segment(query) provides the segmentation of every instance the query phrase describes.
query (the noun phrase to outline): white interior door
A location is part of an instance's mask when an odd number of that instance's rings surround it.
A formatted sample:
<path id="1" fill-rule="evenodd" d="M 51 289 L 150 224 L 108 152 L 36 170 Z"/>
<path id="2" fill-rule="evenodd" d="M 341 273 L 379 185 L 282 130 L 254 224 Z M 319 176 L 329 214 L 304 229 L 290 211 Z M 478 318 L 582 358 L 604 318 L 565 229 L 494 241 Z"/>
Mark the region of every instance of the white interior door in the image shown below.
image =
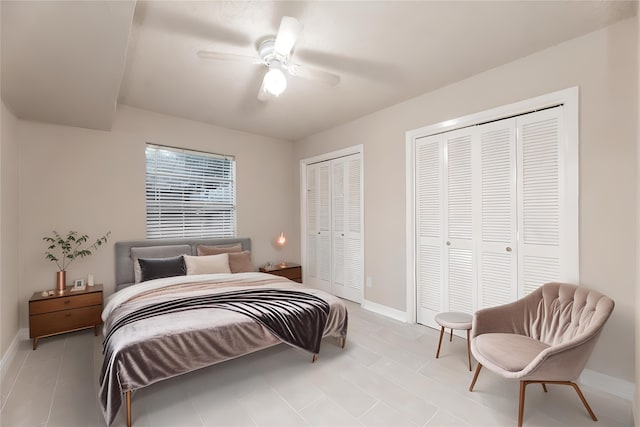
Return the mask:
<path id="1" fill-rule="evenodd" d="M 344 183 L 345 199 L 345 219 L 344 223 L 345 233 L 345 256 L 346 286 L 343 297 L 355 302 L 361 303 L 363 299 L 364 281 L 364 256 L 363 233 L 363 198 L 362 175 L 362 157 L 360 153 L 343 158 L 345 175 Z"/>
<path id="2" fill-rule="evenodd" d="M 438 327 L 433 318 L 439 311 L 458 311 L 472 313 L 479 309 L 508 303 L 524 296 L 548 281 L 565 281 L 575 283 L 579 281 L 578 208 L 578 152 L 576 103 L 568 97 L 569 104 L 475 125 L 469 122 L 467 127 L 434 135 L 412 135 L 414 170 L 413 194 L 407 196 L 414 202 L 415 246 L 414 255 L 416 316 L 418 323 Z M 431 126 L 430 131 L 438 132 L 438 126 Z"/>
<path id="3" fill-rule="evenodd" d="M 306 214 L 305 218 L 306 224 L 306 258 L 305 275 L 308 281 L 312 282 L 317 280 L 317 237 L 319 229 L 318 222 L 318 166 L 314 164 L 306 167 Z"/>
<path id="4" fill-rule="evenodd" d="M 512 118 L 486 124 L 478 127 L 480 150 L 480 177 L 479 182 L 480 206 L 478 266 L 478 309 L 509 303 L 517 299 L 517 231 L 516 200 L 516 119 Z"/>
<path id="5" fill-rule="evenodd" d="M 331 284 L 331 258 L 330 211 L 331 207 L 329 181 L 329 162 L 324 162 L 307 166 L 307 212 L 306 216 L 307 258 L 307 264 L 305 268 L 305 278 L 309 285 L 330 292 Z"/>
<path id="6" fill-rule="evenodd" d="M 317 272 L 315 286 L 321 289 L 330 290 L 331 286 L 331 219 L 330 174 L 330 162 L 318 163 L 318 228 L 316 233 L 317 239 L 316 249 L 317 251 Z"/>
<path id="7" fill-rule="evenodd" d="M 340 159 L 331 161 L 331 173 L 332 183 L 331 187 L 332 209 L 332 241 L 333 245 L 332 258 L 332 277 L 331 290 L 333 294 L 342 297 L 346 293 L 347 275 L 345 270 L 346 262 L 346 205 L 348 202 L 345 187 L 345 162 Z"/>
<path id="8" fill-rule="evenodd" d="M 359 153 L 308 165 L 306 169 L 307 190 L 306 195 L 306 208 L 307 264 L 305 278 L 311 286 L 324 290 L 340 297 L 360 303 L 363 299 L 364 282 L 363 222 L 362 154 Z"/>
<path id="9" fill-rule="evenodd" d="M 563 210 L 563 184 L 562 135 L 561 108 L 554 108 L 517 117 L 518 143 L 518 202 L 520 241 L 518 263 L 518 296 L 523 297 L 547 282 L 572 279 L 562 274 L 563 248 L 561 225 L 568 221 Z"/>
<path id="10" fill-rule="evenodd" d="M 416 244 L 417 317 L 417 322 L 426 325 L 437 327 L 434 320 L 435 315 L 444 310 L 443 267 L 443 195 L 444 169 L 443 138 L 441 134 L 417 139 L 416 143 L 415 154 L 416 164 L 415 170 L 416 182 L 416 231 L 417 235 Z"/>
<path id="11" fill-rule="evenodd" d="M 477 279 L 476 270 L 477 255 L 474 228 L 476 206 L 474 201 L 477 190 L 477 182 L 474 169 L 474 152 L 478 147 L 477 140 L 477 131 L 476 127 L 472 127 L 449 132 L 443 135 L 446 157 L 444 202 L 445 230 L 445 240 L 444 255 L 445 265 L 444 272 L 445 306 L 448 311 L 471 313 L 475 312 Z"/>
<path id="12" fill-rule="evenodd" d="M 332 225 L 333 247 L 332 255 L 333 259 L 333 279 L 331 285 L 332 293 L 343 298 L 358 302 L 362 301 L 363 282 L 362 217 L 361 188 L 361 158 L 360 154 L 356 154 L 331 161 L 331 175 Z"/>

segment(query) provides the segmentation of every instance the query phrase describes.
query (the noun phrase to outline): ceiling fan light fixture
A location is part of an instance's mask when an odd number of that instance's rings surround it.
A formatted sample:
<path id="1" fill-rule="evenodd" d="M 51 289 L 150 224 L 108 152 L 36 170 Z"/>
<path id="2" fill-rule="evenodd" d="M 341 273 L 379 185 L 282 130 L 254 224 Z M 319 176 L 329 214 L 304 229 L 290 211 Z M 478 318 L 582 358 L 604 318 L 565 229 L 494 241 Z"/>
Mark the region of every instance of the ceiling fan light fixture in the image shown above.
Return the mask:
<path id="1" fill-rule="evenodd" d="M 340 76 L 324 71 L 297 64 L 291 62 L 292 51 L 301 33 L 303 26 L 296 18 L 283 15 L 277 35 L 262 40 L 257 46 L 257 56 L 249 56 L 242 54 L 234 54 L 205 51 L 198 51 L 197 54 L 200 58 L 227 61 L 242 61 L 260 65 L 267 68 L 257 95 L 258 101 L 267 101 L 273 97 L 277 97 L 286 90 L 288 82 L 284 71 L 290 75 L 321 82 L 331 86 L 336 86 L 340 81 Z"/>
<path id="2" fill-rule="evenodd" d="M 265 90 L 274 95 L 278 96 L 283 93 L 286 88 L 287 84 L 286 78 L 284 74 L 280 68 L 272 68 L 265 74 L 264 78 L 263 83 Z"/>

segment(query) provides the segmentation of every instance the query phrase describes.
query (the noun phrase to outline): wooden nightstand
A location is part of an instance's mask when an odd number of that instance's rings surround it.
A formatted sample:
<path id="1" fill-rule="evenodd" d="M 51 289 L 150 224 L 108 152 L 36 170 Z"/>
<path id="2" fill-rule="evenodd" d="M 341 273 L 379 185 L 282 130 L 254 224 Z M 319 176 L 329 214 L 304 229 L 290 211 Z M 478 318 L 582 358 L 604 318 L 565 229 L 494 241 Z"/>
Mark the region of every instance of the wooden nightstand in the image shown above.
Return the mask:
<path id="1" fill-rule="evenodd" d="M 33 351 L 37 348 L 38 340 L 41 338 L 93 327 L 96 337 L 98 333 L 98 326 L 102 323 L 101 316 L 103 305 L 103 290 L 102 285 L 96 285 L 92 287 L 87 286 L 85 290 L 71 292 L 71 287 L 67 287 L 64 295 L 42 296 L 40 292 L 35 292 L 29 301 L 29 320 L 30 338 L 33 338 Z"/>
<path id="2" fill-rule="evenodd" d="M 293 263 L 286 263 L 284 264 L 277 264 L 269 266 L 263 266 L 259 268 L 260 272 L 267 273 L 287 278 L 298 283 L 302 283 L 302 272 L 301 265 Z"/>

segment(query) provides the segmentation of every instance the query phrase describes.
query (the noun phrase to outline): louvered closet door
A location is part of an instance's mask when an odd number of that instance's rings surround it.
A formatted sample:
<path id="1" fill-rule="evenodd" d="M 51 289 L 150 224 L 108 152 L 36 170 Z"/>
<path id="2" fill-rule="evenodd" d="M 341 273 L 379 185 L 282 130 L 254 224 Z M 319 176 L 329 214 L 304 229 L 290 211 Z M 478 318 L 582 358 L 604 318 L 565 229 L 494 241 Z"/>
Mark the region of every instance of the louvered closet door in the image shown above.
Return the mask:
<path id="1" fill-rule="evenodd" d="M 331 161 L 332 195 L 332 225 L 333 247 L 332 255 L 333 261 L 333 267 L 332 294 L 357 302 L 361 302 L 363 286 L 363 260 L 361 220 L 362 213 L 361 192 L 361 156 L 357 154 Z"/>
<path id="2" fill-rule="evenodd" d="M 458 311 L 473 313 L 479 309 L 508 303 L 525 296 L 546 282 L 555 281 L 576 282 L 579 276 L 577 230 L 577 142 L 566 134 L 566 112 L 561 106 L 435 135 L 415 138 L 416 262 L 417 322 L 438 328 L 432 318 L 440 311 Z"/>
<path id="3" fill-rule="evenodd" d="M 331 188 L 332 206 L 332 241 L 333 247 L 332 278 L 332 293 L 341 297 L 346 286 L 345 258 L 346 248 L 346 240 L 345 235 L 346 231 L 345 222 L 345 206 L 346 202 L 345 179 L 345 163 L 340 160 L 331 162 L 331 166 L 332 184 Z"/>
<path id="4" fill-rule="evenodd" d="M 563 184 L 563 175 L 562 142 L 564 138 L 561 117 L 561 109 L 556 108 L 528 114 L 517 118 L 518 140 L 517 150 L 518 174 L 518 201 L 520 241 L 518 264 L 519 277 L 518 284 L 519 297 L 525 296 L 546 282 L 568 280 L 562 273 L 563 242 L 561 236 L 561 223 L 568 221 L 562 217 Z"/>
<path id="5" fill-rule="evenodd" d="M 443 237 L 444 233 L 443 218 L 443 197 L 444 169 L 443 138 L 441 134 L 417 139 L 415 148 L 416 170 L 415 184 L 416 192 L 416 230 L 417 234 L 416 247 L 417 322 L 423 324 L 437 327 L 434 320 L 435 315 L 443 310 L 444 303 L 443 274 Z"/>
<path id="6" fill-rule="evenodd" d="M 329 289 L 331 281 L 331 237 L 330 233 L 331 211 L 330 186 L 330 162 L 318 163 L 318 230 L 316 234 L 317 238 L 317 281 L 316 286 L 325 289 Z"/>
<path id="7" fill-rule="evenodd" d="M 309 285 L 330 292 L 331 274 L 331 244 L 330 225 L 331 218 L 330 181 L 330 161 L 307 166 L 307 263 L 305 276 Z"/>
<path id="8" fill-rule="evenodd" d="M 317 258 L 317 243 L 318 241 L 317 234 L 319 230 L 318 221 L 318 165 L 309 165 L 306 169 L 306 183 L 307 185 L 306 194 L 306 258 L 305 273 L 306 279 L 312 282 L 317 280 L 318 261 Z"/>
<path id="9" fill-rule="evenodd" d="M 517 299 L 517 248 L 516 233 L 517 227 L 516 204 L 516 119 L 512 118 L 479 126 L 480 160 L 480 178 L 479 182 L 480 204 L 478 267 L 478 309 L 509 303 Z"/>
<path id="10" fill-rule="evenodd" d="M 443 135 L 446 152 L 444 212 L 445 223 L 444 272 L 445 306 L 448 311 L 454 311 L 474 313 L 476 305 L 476 288 L 477 284 L 475 239 L 474 232 L 476 220 L 477 192 L 476 161 L 473 159 L 478 157 L 477 129 L 473 127 L 450 132 Z"/>

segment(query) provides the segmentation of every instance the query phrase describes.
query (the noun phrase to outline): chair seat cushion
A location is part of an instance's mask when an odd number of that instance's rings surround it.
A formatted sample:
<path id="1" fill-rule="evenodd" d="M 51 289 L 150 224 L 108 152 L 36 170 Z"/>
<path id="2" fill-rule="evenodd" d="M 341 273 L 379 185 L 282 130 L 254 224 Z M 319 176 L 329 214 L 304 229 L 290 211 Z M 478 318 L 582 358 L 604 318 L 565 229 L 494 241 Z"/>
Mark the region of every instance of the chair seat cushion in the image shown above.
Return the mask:
<path id="1" fill-rule="evenodd" d="M 472 342 L 472 347 L 473 353 L 477 360 L 484 365 L 493 365 L 510 372 L 517 372 L 522 370 L 541 352 L 550 346 L 540 341 L 522 335 L 502 333 L 487 333 L 475 337 Z"/>

